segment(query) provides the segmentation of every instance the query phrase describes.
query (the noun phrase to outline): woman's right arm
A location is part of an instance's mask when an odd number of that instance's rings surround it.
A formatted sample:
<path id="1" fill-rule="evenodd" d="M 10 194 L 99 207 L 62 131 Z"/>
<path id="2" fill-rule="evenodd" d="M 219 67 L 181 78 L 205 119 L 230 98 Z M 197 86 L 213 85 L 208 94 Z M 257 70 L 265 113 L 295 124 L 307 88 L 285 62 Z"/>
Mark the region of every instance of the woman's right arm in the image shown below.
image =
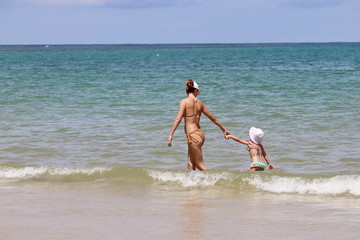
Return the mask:
<path id="1" fill-rule="evenodd" d="M 177 115 L 175 119 L 167 141 L 167 145 L 170 147 L 172 144 L 172 136 L 176 130 L 180 123 L 184 115 L 185 109 L 185 100 L 182 100 L 179 105 L 179 110 Z"/>

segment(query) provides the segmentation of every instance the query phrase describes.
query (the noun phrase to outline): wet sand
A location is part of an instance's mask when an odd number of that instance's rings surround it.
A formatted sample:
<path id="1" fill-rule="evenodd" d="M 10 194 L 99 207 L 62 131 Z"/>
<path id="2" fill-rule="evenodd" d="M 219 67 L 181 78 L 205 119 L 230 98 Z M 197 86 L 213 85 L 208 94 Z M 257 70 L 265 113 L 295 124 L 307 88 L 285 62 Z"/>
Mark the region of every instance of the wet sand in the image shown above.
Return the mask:
<path id="1" fill-rule="evenodd" d="M 0 213 L 0 222 L 1 228 L 0 239 L 115 239 L 260 239 L 357 239 L 360 233 L 359 225 L 360 221 L 358 199 L 333 198 L 317 196 L 278 195 L 269 193 L 245 191 L 241 192 L 234 189 L 208 189 L 190 188 L 180 190 L 160 184 L 145 185 L 131 184 L 112 184 L 99 182 L 90 184 L 72 183 L 30 184 L 8 183 L 1 186 L 3 195 L 0 199 L 1 208 Z"/>

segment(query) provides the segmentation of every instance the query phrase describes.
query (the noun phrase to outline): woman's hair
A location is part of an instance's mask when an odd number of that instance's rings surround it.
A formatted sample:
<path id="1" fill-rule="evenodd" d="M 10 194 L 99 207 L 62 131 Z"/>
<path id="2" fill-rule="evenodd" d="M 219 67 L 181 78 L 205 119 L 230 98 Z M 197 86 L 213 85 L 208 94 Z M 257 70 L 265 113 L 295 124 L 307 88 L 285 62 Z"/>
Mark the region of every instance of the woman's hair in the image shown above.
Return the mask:
<path id="1" fill-rule="evenodd" d="M 188 79 L 185 84 L 186 89 L 186 93 L 190 93 L 195 91 L 197 89 L 195 88 L 194 87 L 194 81 L 192 79 Z"/>

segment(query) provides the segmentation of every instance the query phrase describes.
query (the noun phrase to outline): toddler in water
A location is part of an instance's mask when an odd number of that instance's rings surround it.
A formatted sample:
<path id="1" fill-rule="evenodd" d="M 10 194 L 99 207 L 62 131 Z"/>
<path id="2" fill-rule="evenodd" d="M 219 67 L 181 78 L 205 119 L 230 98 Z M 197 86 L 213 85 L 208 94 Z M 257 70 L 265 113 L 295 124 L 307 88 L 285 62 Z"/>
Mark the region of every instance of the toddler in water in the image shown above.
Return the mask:
<path id="1" fill-rule="evenodd" d="M 249 131 L 250 140 L 244 140 L 237 137 L 231 135 L 227 135 L 226 138 L 228 139 L 230 138 L 236 141 L 245 145 L 247 145 L 247 149 L 249 152 L 252 162 L 250 166 L 250 170 L 253 171 L 264 171 L 264 170 L 268 165 L 270 170 L 271 169 L 275 169 L 274 168 L 271 164 L 263 146 L 261 143 L 264 136 L 264 132 L 259 128 L 251 127 Z"/>

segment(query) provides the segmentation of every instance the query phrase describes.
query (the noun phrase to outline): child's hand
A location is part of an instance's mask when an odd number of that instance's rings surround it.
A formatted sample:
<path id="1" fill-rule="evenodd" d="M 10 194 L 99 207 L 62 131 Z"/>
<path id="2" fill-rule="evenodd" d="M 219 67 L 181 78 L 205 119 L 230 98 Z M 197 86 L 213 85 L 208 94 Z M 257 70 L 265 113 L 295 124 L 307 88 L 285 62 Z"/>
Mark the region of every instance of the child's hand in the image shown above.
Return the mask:
<path id="1" fill-rule="evenodd" d="M 271 170 L 275 169 L 274 168 L 270 163 L 269 168 Z"/>
<path id="2" fill-rule="evenodd" d="M 225 137 L 226 139 L 230 139 L 231 137 L 231 135 L 226 135 Z"/>
<path id="3" fill-rule="evenodd" d="M 227 136 L 230 135 L 230 132 L 226 130 L 224 132 L 224 137 L 228 139 Z"/>

